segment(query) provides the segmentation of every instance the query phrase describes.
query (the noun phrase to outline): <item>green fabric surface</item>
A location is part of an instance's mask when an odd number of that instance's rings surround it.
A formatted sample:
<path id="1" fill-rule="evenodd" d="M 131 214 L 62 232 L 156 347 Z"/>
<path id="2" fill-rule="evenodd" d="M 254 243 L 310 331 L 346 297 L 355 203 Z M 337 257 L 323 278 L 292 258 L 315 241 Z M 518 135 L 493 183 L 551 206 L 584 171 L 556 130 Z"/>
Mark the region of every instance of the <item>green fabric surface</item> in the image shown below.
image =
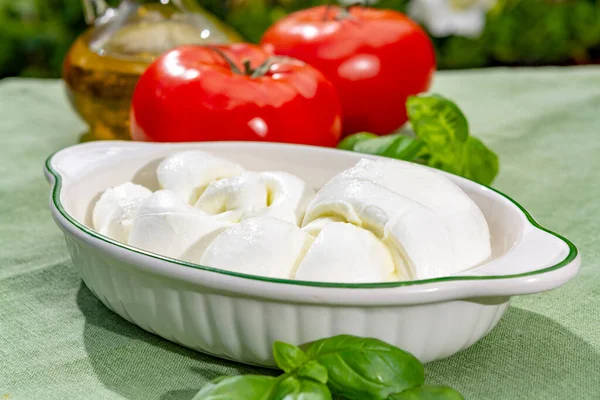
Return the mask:
<path id="1" fill-rule="evenodd" d="M 515 298 L 505 316 L 488 337 L 453 357 L 426 365 L 428 383 L 453 386 L 469 399 L 600 399 L 600 209 L 600 67 L 500 69 L 438 73 L 434 90 L 456 100 L 467 115 L 473 132 L 500 154 L 501 172 L 494 186 L 518 200 L 545 226 L 573 240 L 583 255 L 581 275 L 564 287 L 546 293 Z M 3 80 L 0 87 L 0 399 L 190 399 L 204 383 L 220 375 L 265 371 L 226 361 L 185 349 L 139 329 L 105 308 L 82 283 L 68 255 L 61 233 L 52 220 L 47 207 L 49 188 L 42 175 L 43 162 L 52 151 L 76 143 L 86 128 L 70 109 L 60 81 Z"/>

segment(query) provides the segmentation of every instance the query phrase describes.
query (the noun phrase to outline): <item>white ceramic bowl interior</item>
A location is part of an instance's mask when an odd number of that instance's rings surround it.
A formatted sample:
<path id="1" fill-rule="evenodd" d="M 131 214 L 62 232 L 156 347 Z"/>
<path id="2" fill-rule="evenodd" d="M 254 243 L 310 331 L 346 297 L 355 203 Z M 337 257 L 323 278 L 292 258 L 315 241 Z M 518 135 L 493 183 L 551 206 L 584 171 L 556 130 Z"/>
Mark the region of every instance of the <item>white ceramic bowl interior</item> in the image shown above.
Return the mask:
<path id="1" fill-rule="evenodd" d="M 320 338 L 344 333 L 379 338 L 409 351 L 425 362 L 447 357 L 475 343 L 495 326 L 507 307 L 510 296 L 540 292 L 562 285 L 577 273 L 581 261 L 577 250 L 568 240 L 539 226 L 527 212 L 512 199 L 492 189 L 453 175 L 446 174 L 475 201 L 485 215 L 491 231 L 492 261 L 454 276 L 420 281 L 365 284 L 343 284 L 295 281 L 252 276 L 204 267 L 140 250 L 101 235 L 90 228 L 91 212 L 95 201 L 105 189 L 129 181 L 141 184 L 153 190 L 158 189 L 155 171 L 157 165 L 167 154 L 196 148 L 235 161 L 250 170 L 281 170 L 297 175 L 318 189 L 335 174 L 353 165 L 361 158 L 370 156 L 338 150 L 286 144 L 234 142 L 216 142 L 181 144 L 159 144 L 124 142 L 95 142 L 69 147 L 51 156 L 46 163 L 46 175 L 53 184 L 50 205 L 55 220 L 64 233 L 74 263 L 87 286 L 105 305 L 126 319 L 149 331 L 193 349 L 246 363 L 272 366 L 271 345 L 276 340 L 299 344 Z"/>

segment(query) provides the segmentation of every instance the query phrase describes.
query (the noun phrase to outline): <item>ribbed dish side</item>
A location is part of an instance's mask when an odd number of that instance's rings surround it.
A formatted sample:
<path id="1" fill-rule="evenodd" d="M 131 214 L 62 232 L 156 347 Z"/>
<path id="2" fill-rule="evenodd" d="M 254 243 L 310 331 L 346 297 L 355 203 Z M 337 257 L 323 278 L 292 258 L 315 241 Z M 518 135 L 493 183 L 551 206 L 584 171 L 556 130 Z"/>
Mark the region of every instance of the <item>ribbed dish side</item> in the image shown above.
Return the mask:
<path id="1" fill-rule="evenodd" d="M 74 262 L 87 286 L 105 305 L 124 318 L 146 330 L 187 347 L 221 357 L 252 364 L 272 366 L 271 346 L 275 339 L 298 344 L 342 333 L 378 338 L 411 352 L 423 362 L 427 362 L 447 357 L 475 343 L 495 326 L 508 305 L 508 298 L 487 304 L 471 300 L 461 300 L 410 306 L 364 307 L 350 306 L 346 307 L 295 303 L 283 303 L 256 298 L 246 298 L 211 292 L 200 286 L 158 277 L 142 272 L 66 235 L 67 244 Z"/>

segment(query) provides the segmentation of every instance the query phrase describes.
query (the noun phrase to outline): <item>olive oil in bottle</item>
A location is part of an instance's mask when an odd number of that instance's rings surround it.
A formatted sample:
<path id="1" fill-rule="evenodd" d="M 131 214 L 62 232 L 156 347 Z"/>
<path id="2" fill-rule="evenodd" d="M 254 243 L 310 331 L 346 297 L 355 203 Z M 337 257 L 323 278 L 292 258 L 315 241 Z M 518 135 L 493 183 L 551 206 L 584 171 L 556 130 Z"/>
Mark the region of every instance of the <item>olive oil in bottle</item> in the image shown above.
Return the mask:
<path id="1" fill-rule="evenodd" d="M 162 53 L 178 45 L 222 43 L 241 40 L 238 35 L 219 21 L 192 3 L 181 0 L 144 1 L 143 5 L 131 0 L 123 0 L 118 8 L 108 8 L 102 0 L 83 0 L 87 19 L 96 23 L 74 42 L 64 60 L 63 75 L 69 99 L 76 111 L 90 126 L 89 139 L 129 139 L 129 112 L 132 93 L 139 78 L 149 64 Z"/>

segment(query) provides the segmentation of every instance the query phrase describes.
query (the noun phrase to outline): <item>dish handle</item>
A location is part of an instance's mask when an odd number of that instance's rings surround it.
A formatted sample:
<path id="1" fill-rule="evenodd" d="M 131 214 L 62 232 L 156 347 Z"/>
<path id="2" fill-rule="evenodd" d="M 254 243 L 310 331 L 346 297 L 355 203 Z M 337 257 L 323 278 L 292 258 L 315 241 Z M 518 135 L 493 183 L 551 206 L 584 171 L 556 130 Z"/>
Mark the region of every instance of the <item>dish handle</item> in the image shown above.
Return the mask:
<path id="1" fill-rule="evenodd" d="M 95 164 L 102 162 L 109 158 L 117 157 L 121 156 L 125 153 L 138 151 L 149 145 L 144 143 L 136 143 L 125 141 L 97 141 L 99 142 L 84 143 L 76 145 L 60 150 L 49 156 L 45 163 L 44 172 L 46 179 L 50 184 L 54 183 L 57 176 L 60 176 L 62 181 L 68 181 L 83 173 Z"/>
<path id="2" fill-rule="evenodd" d="M 534 221 L 530 220 L 523 233 L 522 239 L 506 254 L 490 262 L 472 270 L 466 271 L 461 275 L 466 276 L 496 278 L 516 278 L 509 279 L 511 288 L 503 294 L 514 295 L 535 293 L 556 288 L 571 280 L 577 273 L 580 267 L 580 257 L 576 248 L 572 243 L 560 236 L 550 232 L 541 227 Z"/>

